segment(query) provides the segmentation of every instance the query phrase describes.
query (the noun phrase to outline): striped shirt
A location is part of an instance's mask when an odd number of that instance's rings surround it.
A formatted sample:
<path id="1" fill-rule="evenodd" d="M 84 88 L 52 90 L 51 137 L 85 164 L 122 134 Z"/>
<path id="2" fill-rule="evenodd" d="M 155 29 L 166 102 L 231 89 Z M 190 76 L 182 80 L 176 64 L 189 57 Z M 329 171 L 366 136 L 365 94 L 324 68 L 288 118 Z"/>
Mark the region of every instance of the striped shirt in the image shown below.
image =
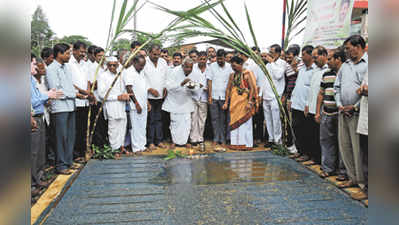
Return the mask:
<path id="1" fill-rule="evenodd" d="M 323 74 L 322 79 L 320 86 L 320 90 L 324 91 L 323 100 L 323 113 L 327 115 L 334 115 L 338 113 L 338 108 L 336 104 L 335 98 L 335 94 L 334 85 L 336 78 L 337 74 L 334 70 L 329 70 Z"/>
<path id="2" fill-rule="evenodd" d="M 286 65 L 285 80 L 285 86 L 284 95 L 288 97 L 286 98 L 289 99 L 291 98 L 292 92 L 295 87 L 298 73 L 295 72 L 290 64 L 287 63 Z M 304 66 L 304 65 L 303 61 L 299 58 L 297 58 L 298 64 L 297 66 L 298 70 Z"/>

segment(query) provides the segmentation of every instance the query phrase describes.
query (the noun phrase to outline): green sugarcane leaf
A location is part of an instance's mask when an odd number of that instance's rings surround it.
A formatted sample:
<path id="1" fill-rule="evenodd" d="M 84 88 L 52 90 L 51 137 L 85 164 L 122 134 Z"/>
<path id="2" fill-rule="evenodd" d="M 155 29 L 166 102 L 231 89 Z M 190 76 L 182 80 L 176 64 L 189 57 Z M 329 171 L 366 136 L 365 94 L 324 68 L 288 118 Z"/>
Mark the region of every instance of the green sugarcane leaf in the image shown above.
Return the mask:
<path id="1" fill-rule="evenodd" d="M 247 6 L 245 3 L 244 6 L 246 13 L 248 25 L 253 39 L 255 46 L 259 46 L 258 45 L 254 31 L 251 21 L 250 16 L 248 11 Z"/>

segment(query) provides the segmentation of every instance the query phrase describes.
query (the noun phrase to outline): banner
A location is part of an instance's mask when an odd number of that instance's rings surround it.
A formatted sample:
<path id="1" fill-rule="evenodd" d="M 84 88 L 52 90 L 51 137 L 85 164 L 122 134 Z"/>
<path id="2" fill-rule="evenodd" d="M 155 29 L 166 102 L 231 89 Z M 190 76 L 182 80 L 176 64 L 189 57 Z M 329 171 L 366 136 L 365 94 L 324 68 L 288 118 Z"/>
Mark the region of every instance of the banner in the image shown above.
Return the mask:
<path id="1" fill-rule="evenodd" d="M 304 45 L 311 45 L 316 46 L 321 45 L 327 48 L 335 48 L 342 45 L 343 41 L 350 36 L 351 26 L 351 16 L 354 3 L 354 0 L 308 0 L 308 7 L 307 24 L 306 26 L 304 40 Z"/>

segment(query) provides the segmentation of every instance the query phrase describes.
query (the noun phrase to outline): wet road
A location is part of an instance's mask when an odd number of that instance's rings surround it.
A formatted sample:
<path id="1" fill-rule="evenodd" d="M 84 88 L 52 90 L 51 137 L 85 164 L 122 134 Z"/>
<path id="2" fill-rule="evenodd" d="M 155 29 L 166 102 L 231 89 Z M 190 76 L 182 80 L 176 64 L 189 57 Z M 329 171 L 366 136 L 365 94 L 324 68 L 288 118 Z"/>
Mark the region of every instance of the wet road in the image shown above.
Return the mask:
<path id="1" fill-rule="evenodd" d="M 91 160 L 48 218 L 44 224 L 156 224 L 186 225 L 195 224 L 337 224 L 367 224 L 367 209 L 361 204 L 353 200 L 331 184 L 292 160 L 276 156 L 269 152 L 248 152 L 244 153 L 218 153 L 203 159 L 175 159 L 165 162 L 162 158 L 145 156 L 137 158 L 124 158 L 120 160 L 101 161 Z"/>

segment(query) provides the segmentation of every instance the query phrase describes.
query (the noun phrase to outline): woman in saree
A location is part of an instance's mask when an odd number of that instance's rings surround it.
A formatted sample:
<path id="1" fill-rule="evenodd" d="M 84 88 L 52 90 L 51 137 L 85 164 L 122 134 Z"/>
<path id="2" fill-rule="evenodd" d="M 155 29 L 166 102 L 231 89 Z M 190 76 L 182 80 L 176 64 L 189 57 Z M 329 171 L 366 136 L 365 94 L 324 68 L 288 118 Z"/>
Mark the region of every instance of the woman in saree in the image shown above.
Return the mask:
<path id="1" fill-rule="evenodd" d="M 249 70 L 243 69 L 243 61 L 240 57 L 236 56 L 231 59 L 231 66 L 234 71 L 230 76 L 226 92 L 226 99 L 222 109 L 227 110 L 229 107 L 230 119 L 229 128 L 231 136 L 231 143 L 230 148 L 236 150 L 250 150 L 253 146 L 253 140 L 252 117 L 255 113 L 256 95 L 256 84 L 253 72 Z"/>

